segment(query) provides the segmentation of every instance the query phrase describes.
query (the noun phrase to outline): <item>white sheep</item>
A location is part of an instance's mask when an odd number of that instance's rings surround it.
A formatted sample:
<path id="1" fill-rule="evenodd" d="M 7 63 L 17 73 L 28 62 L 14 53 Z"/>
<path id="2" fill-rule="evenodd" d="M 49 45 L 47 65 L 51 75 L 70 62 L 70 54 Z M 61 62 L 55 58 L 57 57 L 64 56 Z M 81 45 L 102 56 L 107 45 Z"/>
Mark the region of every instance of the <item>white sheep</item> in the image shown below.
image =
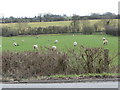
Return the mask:
<path id="1" fill-rule="evenodd" d="M 13 44 L 15 46 L 19 46 L 19 43 L 18 45 L 15 41 Z"/>
<path id="2" fill-rule="evenodd" d="M 24 42 L 24 40 L 20 40 L 23 42 Z"/>
<path id="3" fill-rule="evenodd" d="M 3 46 L 1 45 L 0 45 L 1 48 Z"/>
<path id="4" fill-rule="evenodd" d="M 76 41 L 72 44 L 75 46 L 77 46 L 77 42 Z"/>
<path id="5" fill-rule="evenodd" d="M 104 38 L 103 36 L 102 40 L 106 40 L 105 36 Z"/>
<path id="6" fill-rule="evenodd" d="M 11 39 L 14 41 L 15 41 L 15 39 Z"/>
<path id="7" fill-rule="evenodd" d="M 106 44 L 108 44 L 108 40 L 104 40 L 103 42 L 104 46 Z"/>
<path id="8" fill-rule="evenodd" d="M 38 45 L 36 43 L 34 46 L 33 44 L 33 49 L 38 49 Z"/>
<path id="9" fill-rule="evenodd" d="M 56 50 L 57 47 L 56 46 L 52 46 L 52 49 L 55 50 Z"/>
<path id="10" fill-rule="evenodd" d="M 55 40 L 55 44 L 59 43 L 58 42 L 58 40 Z"/>

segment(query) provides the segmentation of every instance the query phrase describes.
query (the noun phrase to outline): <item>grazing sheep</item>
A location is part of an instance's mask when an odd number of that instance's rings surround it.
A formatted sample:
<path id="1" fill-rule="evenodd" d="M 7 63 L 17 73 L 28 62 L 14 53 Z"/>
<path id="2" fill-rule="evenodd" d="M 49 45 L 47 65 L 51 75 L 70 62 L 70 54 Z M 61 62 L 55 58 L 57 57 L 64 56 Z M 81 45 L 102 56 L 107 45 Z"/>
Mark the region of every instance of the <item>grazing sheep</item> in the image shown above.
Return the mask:
<path id="1" fill-rule="evenodd" d="M 56 46 L 52 46 L 52 49 L 55 50 L 56 50 L 57 47 Z"/>
<path id="2" fill-rule="evenodd" d="M 104 32 L 100 32 L 101 36 L 103 33 Z"/>
<path id="3" fill-rule="evenodd" d="M 14 41 L 15 41 L 15 39 L 11 39 Z"/>
<path id="4" fill-rule="evenodd" d="M 104 46 L 106 44 L 108 44 L 108 40 L 104 40 L 103 42 Z"/>
<path id="5" fill-rule="evenodd" d="M 55 44 L 59 43 L 58 42 L 58 40 L 55 40 Z"/>
<path id="6" fill-rule="evenodd" d="M 51 41 L 53 40 L 49 40 L 47 41 Z"/>
<path id="7" fill-rule="evenodd" d="M 103 36 L 102 40 L 106 40 L 105 36 L 104 38 Z"/>
<path id="8" fill-rule="evenodd" d="M 24 40 L 20 40 L 23 42 L 24 42 Z"/>
<path id="9" fill-rule="evenodd" d="M 40 37 L 36 36 L 37 39 Z"/>
<path id="10" fill-rule="evenodd" d="M 76 45 L 77 47 L 77 42 L 76 41 L 73 43 L 75 47 Z"/>
<path id="11" fill-rule="evenodd" d="M 1 45 L 0 45 L 1 48 L 3 46 Z"/>
<path id="12" fill-rule="evenodd" d="M 74 37 L 74 34 L 73 35 Z"/>
<path id="13" fill-rule="evenodd" d="M 15 41 L 13 44 L 15 46 L 19 46 L 19 43 L 18 45 Z"/>
<path id="14" fill-rule="evenodd" d="M 33 49 L 38 49 L 38 45 L 36 43 L 34 46 L 33 44 Z"/>

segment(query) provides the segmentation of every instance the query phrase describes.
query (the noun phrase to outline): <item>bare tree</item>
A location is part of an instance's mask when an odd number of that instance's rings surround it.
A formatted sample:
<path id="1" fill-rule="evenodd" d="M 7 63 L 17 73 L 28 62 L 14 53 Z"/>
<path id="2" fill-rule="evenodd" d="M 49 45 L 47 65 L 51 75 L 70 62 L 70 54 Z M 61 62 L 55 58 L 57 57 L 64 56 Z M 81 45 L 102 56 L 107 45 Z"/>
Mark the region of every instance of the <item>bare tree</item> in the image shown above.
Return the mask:
<path id="1" fill-rule="evenodd" d="M 42 14 L 40 13 L 38 14 L 39 22 L 42 22 Z"/>
<path id="2" fill-rule="evenodd" d="M 80 27 L 79 26 L 79 21 L 80 17 L 79 16 L 74 14 L 72 17 L 71 28 L 72 26 L 72 31 L 73 33 L 78 32 L 79 32 Z"/>

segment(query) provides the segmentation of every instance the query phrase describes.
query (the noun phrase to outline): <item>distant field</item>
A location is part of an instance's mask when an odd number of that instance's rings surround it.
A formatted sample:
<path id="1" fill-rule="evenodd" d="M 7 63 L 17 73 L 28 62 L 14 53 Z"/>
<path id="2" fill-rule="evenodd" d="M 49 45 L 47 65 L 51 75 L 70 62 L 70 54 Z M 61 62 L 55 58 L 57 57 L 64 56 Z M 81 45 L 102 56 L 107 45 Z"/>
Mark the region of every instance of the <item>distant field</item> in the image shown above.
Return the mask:
<path id="1" fill-rule="evenodd" d="M 33 22 L 27 23 L 27 26 L 34 27 L 42 27 L 55 26 L 69 26 L 71 22 L 72 21 L 57 21 L 53 22 Z M 86 22 L 86 20 L 80 20 L 80 25 L 81 27 L 82 23 L 85 23 L 87 26 L 87 24 L 90 25 L 98 24 L 99 26 L 99 28 L 103 28 L 103 24 L 104 20 L 89 20 Z M 6 23 L 4 24 L 0 24 L 0 28 L 2 26 L 6 26 L 14 28 L 17 28 L 18 27 L 18 23 Z M 117 24 L 115 25 L 117 25 L 118 20 L 117 19 L 113 19 L 111 23 L 111 25 Z"/>
<path id="2" fill-rule="evenodd" d="M 71 21 L 57 21 L 55 22 L 33 22 L 27 23 L 28 26 L 33 27 L 42 27 L 55 26 L 69 26 Z M 12 27 L 16 28 L 18 25 L 18 23 L 7 23 L 3 24 L 0 24 L 0 26 L 5 26 Z"/>

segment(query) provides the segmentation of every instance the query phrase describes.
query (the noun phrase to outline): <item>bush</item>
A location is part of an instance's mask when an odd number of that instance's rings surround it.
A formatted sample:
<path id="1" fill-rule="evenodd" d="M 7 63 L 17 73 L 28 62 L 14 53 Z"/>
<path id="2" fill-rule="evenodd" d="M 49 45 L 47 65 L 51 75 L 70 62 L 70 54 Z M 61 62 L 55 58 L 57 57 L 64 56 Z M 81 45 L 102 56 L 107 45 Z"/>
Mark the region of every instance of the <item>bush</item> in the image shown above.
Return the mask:
<path id="1" fill-rule="evenodd" d="M 91 26 L 85 26 L 84 24 L 82 32 L 84 34 L 93 34 L 94 30 L 95 29 Z"/>
<path id="2" fill-rule="evenodd" d="M 12 29 L 8 27 L 2 27 L 2 36 L 7 36 L 8 37 L 13 36 L 17 36 L 18 35 L 18 31 L 16 29 Z"/>
<path id="3" fill-rule="evenodd" d="M 32 77 L 32 76 L 34 77 L 44 75 L 50 75 L 54 74 L 65 73 L 67 60 L 67 57 L 65 53 L 60 53 L 57 51 L 55 51 L 50 49 L 46 52 L 17 52 L 3 52 L 3 56 L 2 59 L 3 63 L 2 64 L 3 68 L 2 69 L 4 78 L 5 77 L 11 77 L 15 79 L 15 78 L 19 79 Z"/>
<path id="4" fill-rule="evenodd" d="M 40 27 L 36 28 L 35 26 L 35 28 L 29 27 L 26 28 L 21 30 L 17 29 L 13 29 L 9 27 L 3 27 L 2 30 L 2 35 L 5 36 L 9 37 L 10 36 L 24 35 L 32 35 L 45 34 L 58 34 L 65 33 L 69 32 L 69 27 L 65 26 L 64 27 L 58 26 L 50 26 L 48 27 Z"/>
<path id="5" fill-rule="evenodd" d="M 76 50 L 74 49 L 70 49 L 69 48 L 68 53 L 57 51 L 59 50 L 53 50 L 50 48 L 46 48 L 46 50 L 42 49 L 42 47 L 40 51 L 29 52 L 31 51 L 23 52 L 11 52 L 9 51 L 5 52 L 5 50 L 2 54 L 2 71 L 3 77 L 11 77 L 14 79 L 23 79 L 33 77 L 41 76 L 45 75 L 46 76 L 58 74 L 73 74 L 90 73 L 101 73 L 106 72 L 105 69 L 107 69 L 107 72 L 111 72 L 109 69 L 110 61 L 111 63 L 111 59 L 109 56 L 106 64 L 105 60 L 106 60 L 104 52 L 104 48 L 86 48 L 82 46 L 80 48 Z M 108 68 L 106 68 L 104 67 L 108 66 Z"/>
<path id="6" fill-rule="evenodd" d="M 117 30 L 119 29 L 112 26 L 105 26 L 105 30 L 106 34 L 113 35 L 114 36 L 118 36 L 119 34 L 117 33 L 120 33 L 120 31 Z"/>

